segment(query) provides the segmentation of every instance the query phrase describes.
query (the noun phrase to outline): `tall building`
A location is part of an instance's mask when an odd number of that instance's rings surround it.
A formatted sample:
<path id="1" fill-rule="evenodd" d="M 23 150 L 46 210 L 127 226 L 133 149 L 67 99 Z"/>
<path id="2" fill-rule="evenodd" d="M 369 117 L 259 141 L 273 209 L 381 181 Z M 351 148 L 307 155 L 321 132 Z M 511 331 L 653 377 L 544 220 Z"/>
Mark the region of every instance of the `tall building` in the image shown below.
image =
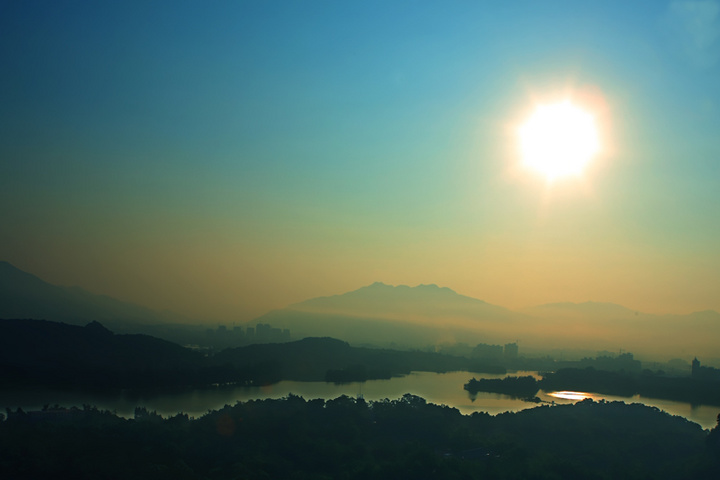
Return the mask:
<path id="1" fill-rule="evenodd" d="M 519 348 L 518 344 L 515 342 L 513 343 L 509 343 L 504 345 L 504 356 L 505 360 L 513 360 L 518 358 Z"/>
<path id="2" fill-rule="evenodd" d="M 701 369 L 700 366 L 700 361 L 695 357 L 692 362 L 691 375 L 692 377 L 696 378 L 700 376 Z"/>

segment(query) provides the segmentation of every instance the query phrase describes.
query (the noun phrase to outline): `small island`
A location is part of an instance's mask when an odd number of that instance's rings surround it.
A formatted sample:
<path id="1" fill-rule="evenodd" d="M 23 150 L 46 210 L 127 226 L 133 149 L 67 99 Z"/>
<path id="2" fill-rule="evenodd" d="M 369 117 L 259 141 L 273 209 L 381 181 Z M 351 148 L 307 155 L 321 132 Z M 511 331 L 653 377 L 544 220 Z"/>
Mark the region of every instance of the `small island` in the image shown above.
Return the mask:
<path id="1" fill-rule="evenodd" d="M 554 372 L 543 374 L 540 380 L 530 376 L 518 377 L 508 377 L 501 379 L 478 379 L 473 378 L 464 385 L 464 389 L 473 394 L 480 392 L 500 393 L 518 398 L 535 400 L 535 396 L 539 390 L 549 391 L 568 390 L 590 392 L 628 397 L 636 395 L 699 404 L 720 406 L 720 382 L 706 376 L 695 375 L 688 377 L 669 376 L 647 370 L 638 373 L 634 372 L 598 370 L 592 367 L 585 368 L 564 368 Z"/>

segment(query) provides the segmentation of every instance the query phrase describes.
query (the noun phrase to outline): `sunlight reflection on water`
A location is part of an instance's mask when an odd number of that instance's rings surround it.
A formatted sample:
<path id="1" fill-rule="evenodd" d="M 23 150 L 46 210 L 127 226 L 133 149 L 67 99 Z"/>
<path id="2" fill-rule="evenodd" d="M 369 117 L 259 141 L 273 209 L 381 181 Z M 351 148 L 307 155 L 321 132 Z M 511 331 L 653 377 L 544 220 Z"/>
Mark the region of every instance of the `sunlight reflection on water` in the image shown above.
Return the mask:
<path id="1" fill-rule="evenodd" d="M 583 392 L 567 391 L 559 391 L 555 392 L 551 392 L 546 395 L 556 398 L 570 400 L 578 400 L 576 401 L 584 400 L 588 398 L 596 398 L 593 394 Z"/>
<path id="2" fill-rule="evenodd" d="M 21 407 L 25 410 L 40 410 L 45 404 L 69 407 L 88 404 L 112 411 L 127 418 L 132 418 L 136 406 L 142 406 L 166 417 L 182 412 L 198 418 L 209 410 L 217 410 L 224 406 L 256 399 L 282 398 L 291 393 L 309 400 L 315 398 L 332 399 L 344 394 L 353 397 L 361 395 L 368 401 L 399 398 L 406 393 L 418 395 L 435 404 L 443 404 L 456 408 L 463 414 L 485 412 L 494 415 L 510 411 L 518 411 L 537 406 L 537 404 L 502 394 L 483 392 L 473 395 L 463 389 L 463 385 L 472 378 L 504 378 L 505 374 L 480 374 L 462 371 L 445 373 L 415 372 L 408 375 L 385 380 L 371 380 L 364 383 L 332 384 L 334 383 L 285 381 L 262 387 L 242 387 L 238 386 L 198 389 L 189 391 L 158 393 L 111 393 L 64 391 L 48 389 L 32 389 L 0 392 L 0 409 Z M 714 428 L 720 407 L 635 396 L 625 397 L 573 391 L 559 391 L 545 392 L 541 390 L 536 394 L 542 403 L 568 404 L 590 398 L 596 401 L 621 401 L 627 403 L 641 403 L 661 409 L 673 415 L 680 415 L 707 428 Z M 512 372 L 511 376 L 522 376 L 531 375 L 539 379 L 539 372 Z"/>

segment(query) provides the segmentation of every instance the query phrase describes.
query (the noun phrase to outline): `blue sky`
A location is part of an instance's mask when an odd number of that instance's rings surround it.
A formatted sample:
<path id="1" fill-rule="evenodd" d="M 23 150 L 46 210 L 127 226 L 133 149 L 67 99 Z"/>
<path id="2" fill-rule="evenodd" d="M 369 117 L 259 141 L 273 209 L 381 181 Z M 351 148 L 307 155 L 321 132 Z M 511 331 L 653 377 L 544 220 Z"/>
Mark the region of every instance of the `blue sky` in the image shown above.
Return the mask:
<path id="1" fill-rule="evenodd" d="M 645 311 L 682 312 L 720 307 L 714 283 L 720 285 L 720 167 L 720 4 L 716 2 L 214 2 L 4 2 L 0 3 L 0 211 L 6 227 L 0 237 L 0 257 L 58 284 L 73 284 L 130 301 L 211 318 L 242 320 L 308 297 L 338 293 L 375 281 L 406 284 L 437 283 L 496 304 L 517 307 L 552 301 L 612 301 Z M 514 127 L 535 105 L 589 92 L 602 101 L 603 152 L 581 182 L 548 187 L 541 179 L 516 174 Z"/>

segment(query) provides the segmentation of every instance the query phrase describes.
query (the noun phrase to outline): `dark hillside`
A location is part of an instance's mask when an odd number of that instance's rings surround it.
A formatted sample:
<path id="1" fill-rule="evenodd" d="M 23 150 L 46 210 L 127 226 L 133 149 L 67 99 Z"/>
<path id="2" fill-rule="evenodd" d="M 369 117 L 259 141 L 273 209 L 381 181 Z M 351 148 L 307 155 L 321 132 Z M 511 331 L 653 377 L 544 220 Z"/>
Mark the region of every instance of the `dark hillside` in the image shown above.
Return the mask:
<path id="1" fill-rule="evenodd" d="M 107 386 L 122 387 L 148 376 L 161 376 L 175 370 L 194 368 L 202 358 L 199 354 L 167 341 L 144 335 L 116 335 L 97 322 L 93 322 L 84 327 L 48 321 L 23 319 L 19 320 L 0 320 L 0 365 L 5 373 L 0 381 L 4 384 L 52 384 L 62 386 L 71 386 L 75 384 L 85 384 L 98 387 Z"/>
<path id="2" fill-rule="evenodd" d="M 330 338 L 311 338 L 280 344 L 267 344 L 227 349 L 214 356 L 213 361 L 218 364 L 230 364 L 236 366 L 258 364 L 273 362 L 282 378 L 296 380 L 361 381 L 372 378 L 387 378 L 416 371 L 425 371 L 440 372 L 463 370 L 482 372 L 503 373 L 504 369 L 495 365 L 483 365 L 466 358 L 428 352 L 414 352 L 354 347 L 345 342 Z"/>

